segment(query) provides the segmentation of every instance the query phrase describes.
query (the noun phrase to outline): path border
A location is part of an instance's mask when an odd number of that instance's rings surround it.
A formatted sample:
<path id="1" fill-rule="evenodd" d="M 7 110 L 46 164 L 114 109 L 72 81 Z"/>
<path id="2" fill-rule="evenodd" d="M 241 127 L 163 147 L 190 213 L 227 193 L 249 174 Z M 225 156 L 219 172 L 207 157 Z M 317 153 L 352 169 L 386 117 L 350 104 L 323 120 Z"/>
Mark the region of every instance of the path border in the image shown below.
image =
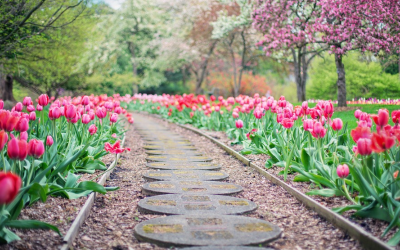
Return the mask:
<path id="1" fill-rule="evenodd" d="M 182 124 L 174 123 L 156 114 L 151 114 L 141 111 L 139 113 L 155 117 L 193 132 L 210 140 L 226 151 L 226 152 L 235 157 L 246 165 L 254 169 L 273 183 L 280 186 L 306 206 L 316 212 L 322 217 L 349 235 L 354 239 L 358 241 L 363 248 L 373 250 L 379 249 L 386 250 L 393 250 L 396 248 L 393 248 L 378 238 L 367 232 L 361 227 L 353 223 L 341 215 L 334 212 L 298 190 L 290 186 L 286 183 L 282 181 L 274 175 L 269 173 L 264 169 L 252 163 L 252 161 L 218 140 L 204 133 L 199 129 L 190 127 Z"/>
<path id="2" fill-rule="evenodd" d="M 92 208 L 96 197 L 97 192 L 92 192 L 88 197 L 85 203 L 81 208 L 79 212 L 63 239 L 63 244 L 60 249 L 65 250 L 73 249 L 73 242 L 78 234 L 81 227 L 85 221 L 89 216 Z M 102 175 L 100 179 L 97 183 L 101 185 L 104 185 L 117 164 L 121 154 L 117 154 L 113 162 L 109 166 L 105 174 Z M 121 144 L 123 148 L 126 139 L 126 135 L 125 133 Z"/>

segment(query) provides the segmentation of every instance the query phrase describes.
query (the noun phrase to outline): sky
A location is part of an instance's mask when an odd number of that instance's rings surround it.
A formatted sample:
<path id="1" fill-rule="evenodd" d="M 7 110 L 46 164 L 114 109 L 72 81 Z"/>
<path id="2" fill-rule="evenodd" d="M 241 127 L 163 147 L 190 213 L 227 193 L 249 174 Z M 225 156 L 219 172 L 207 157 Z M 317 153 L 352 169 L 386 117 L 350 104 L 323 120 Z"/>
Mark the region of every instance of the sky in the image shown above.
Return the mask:
<path id="1" fill-rule="evenodd" d="M 123 1 L 125 0 L 102 0 L 106 3 L 112 8 L 115 9 L 119 9 L 121 7 L 121 3 L 125 2 Z"/>

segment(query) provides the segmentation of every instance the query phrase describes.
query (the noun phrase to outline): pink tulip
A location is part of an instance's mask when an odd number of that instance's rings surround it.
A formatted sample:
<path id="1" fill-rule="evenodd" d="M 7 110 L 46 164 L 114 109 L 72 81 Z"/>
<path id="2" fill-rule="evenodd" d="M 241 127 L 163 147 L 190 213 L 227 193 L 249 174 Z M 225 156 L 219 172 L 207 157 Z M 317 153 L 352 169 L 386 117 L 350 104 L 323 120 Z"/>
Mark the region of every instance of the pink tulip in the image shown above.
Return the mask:
<path id="1" fill-rule="evenodd" d="M 237 128 L 239 129 L 243 127 L 243 121 L 239 119 L 239 121 L 238 119 L 235 123 L 236 127 Z"/>
<path id="2" fill-rule="evenodd" d="M 90 101 L 89 97 L 88 96 L 84 96 L 82 99 L 81 104 L 85 106 L 88 105 L 89 105 Z"/>
<path id="3" fill-rule="evenodd" d="M 323 138 L 325 136 L 326 132 L 326 130 L 321 123 L 322 122 L 315 122 L 313 126 L 313 128 L 311 132 L 312 136 L 318 139 L 319 138 Z"/>
<path id="4" fill-rule="evenodd" d="M 94 135 L 97 131 L 97 128 L 95 124 L 91 124 L 93 125 L 90 125 L 88 130 L 90 134 L 90 135 Z"/>
<path id="5" fill-rule="evenodd" d="M 342 129 L 343 125 L 343 123 L 341 119 L 340 118 L 336 118 L 332 120 L 332 125 L 331 125 L 333 130 L 336 131 L 338 131 Z"/>
<path id="6" fill-rule="evenodd" d="M 122 108 L 120 107 L 116 107 L 114 111 L 115 113 L 120 114 L 122 113 Z"/>
<path id="7" fill-rule="evenodd" d="M 2 100 L 0 100 L 0 110 L 4 108 L 4 101 Z"/>
<path id="8" fill-rule="evenodd" d="M 15 107 L 15 111 L 21 112 L 23 108 L 23 104 L 20 102 L 19 102 L 15 105 L 14 109 Z"/>
<path id="9" fill-rule="evenodd" d="M 21 132 L 20 135 L 20 140 L 22 140 L 27 141 L 28 139 L 28 134 L 25 130 L 25 132 Z"/>
<path id="10" fill-rule="evenodd" d="M 357 109 L 354 114 L 355 118 L 359 119 L 361 114 L 362 114 L 362 111 L 358 109 Z"/>
<path id="11" fill-rule="evenodd" d="M 28 153 L 28 143 L 24 140 L 19 140 L 15 138 L 12 138 L 7 144 L 7 153 L 9 158 L 12 159 L 16 160 L 17 159 L 21 161 L 25 159 Z"/>
<path id="12" fill-rule="evenodd" d="M 30 112 L 29 116 L 29 120 L 31 121 L 35 121 L 36 119 L 36 113 L 34 112 Z"/>
<path id="13" fill-rule="evenodd" d="M 112 123 L 116 123 L 118 119 L 118 114 L 114 113 L 113 113 L 110 118 L 110 122 Z"/>
<path id="14" fill-rule="evenodd" d="M 35 158 L 39 158 L 43 155 L 45 150 L 43 142 L 41 140 L 33 139 L 29 141 L 28 148 L 28 155 L 33 157 Z"/>
<path id="15" fill-rule="evenodd" d="M 349 167 L 345 164 L 341 165 L 338 165 L 337 170 L 337 175 L 340 176 L 338 177 L 343 179 L 346 178 L 349 174 Z"/>
<path id="16" fill-rule="evenodd" d="M 33 105 L 33 103 L 31 97 L 24 97 L 23 101 L 23 105 L 27 107 L 31 105 Z"/>
<path id="17" fill-rule="evenodd" d="M 50 136 L 47 136 L 46 141 L 46 145 L 49 146 L 49 147 L 53 145 L 54 141 L 52 137 L 53 136 L 48 135 Z"/>
<path id="18" fill-rule="evenodd" d="M 91 120 L 90 115 L 88 114 L 83 114 L 82 117 L 82 123 L 84 124 L 88 124 Z"/>
<path id="19" fill-rule="evenodd" d="M 43 94 L 39 96 L 38 99 L 38 104 L 42 106 L 42 107 L 47 106 L 49 102 L 49 98 L 47 94 Z"/>
<path id="20" fill-rule="evenodd" d="M 8 140 L 8 135 L 4 130 L 0 130 L 0 151 L 3 150 L 4 147 Z"/>
<path id="21" fill-rule="evenodd" d="M 357 142 L 357 150 L 360 155 L 370 155 L 372 152 L 371 143 L 371 139 L 365 138 L 359 138 Z"/>
<path id="22" fill-rule="evenodd" d="M 24 118 L 20 118 L 15 128 L 16 131 L 20 132 L 24 132 L 28 130 L 29 128 L 29 123 L 28 119 Z"/>
<path id="23" fill-rule="evenodd" d="M 107 112 L 106 108 L 102 107 L 100 107 L 96 109 L 96 115 L 99 119 L 103 119 L 107 116 Z"/>
<path id="24" fill-rule="evenodd" d="M 0 196 L 0 206 L 11 203 L 14 200 L 18 193 L 20 189 L 22 182 L 21 178 L 17 175 L 10 172 L 6 173 L 4 172 L 0 172 L 0 191 L 1 189 Z"/>
<path id="25" fill-rule="evenodd" d="M 43 106 L 42 106 L 38 104 L 37 103 L 36 110 L 38 111 L 42 111 L 43 110 Z"/>
<path id="26" fill-rule="evenodd" d="M 76 114 L 77 113 L 76 108 L 75 106 L 70 104 L 70 105 L 65 106 L 64 110 L 64 114 L 67 119 L 67 120 L 71 120 L 75 118 Z"/>
<path id="27" fill-rule="evenodd" d="M 19 118 L 16 114 L 13 114 L 9 115 L 7 120 L 5 124 L 3 124 L 5 130 L 9 132 L 13 131 L 14 129 L 17 125 L 20 118 L 20 116 Z"/>
<path id="28" fill-rule="evenodd" d="M 292 126 L 293 128 L 294 122 L 291 118 L 284 118 L 281 123 L 283 127 L 287 128 L 285 129 L 290 129 Z"/>

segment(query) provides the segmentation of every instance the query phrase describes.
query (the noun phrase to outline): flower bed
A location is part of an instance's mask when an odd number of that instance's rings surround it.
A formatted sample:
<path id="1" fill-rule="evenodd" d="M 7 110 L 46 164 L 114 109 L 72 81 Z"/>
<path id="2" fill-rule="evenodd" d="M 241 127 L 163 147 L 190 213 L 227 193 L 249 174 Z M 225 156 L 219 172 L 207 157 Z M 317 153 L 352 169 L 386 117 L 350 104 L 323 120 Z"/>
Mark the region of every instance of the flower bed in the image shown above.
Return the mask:
<path id="1" fill-rule="evenodd" d="M 209 100 L 203 96 L 186 95 L 180 96 L 164 96 L 134 95 L 130 108 L 158 114 L 174 122 L 191 124 L 198 128 L 221 131 L 225 131 L 235 144 L 243 144 L 242 154 L 266 154 L 270 156 L 265 163 L 266 168 L 278 167 L 286 182 L 288 175 L 296 174 L 292 181 L 312 183 L 316 188 L 306 194 L 310 195 L 332 197 L 343 197 L 349 201 L 346 206 L 332 208 L 339 213 L 354 211 L 353 216 L 376 219 L 388 222 L 388 227 L 383 231 L 382 238 L 391 231 L 392 237 L 388 240 L 388 245 L 397 245 L 400 240 L 400 231 L 394 233 L 391 229 L 399 227 L 400 204 L 397 200 L 400 196 L 398 177 L 400 162 L 400 154 L 398 143 L 400 132 L 398 111 L 392 112 L 393 127 L 389 125 L 389 111 L 382 109 L 376 114 L 368 114 L 356 109 L 354 119 L 358 119 L 358 127 L 350 132 L 339 118 L 331 119 L 334 112 L 333 104 L 329 101 L 319 101 L 315 108 L 309 108 L 307 102 L 295 107 L 282 97 L 279 99 L 242 96 L 235 98 L 211 97 Z"/>
<path id="2" fill-rule="evenodd" d="M 100 96 L 66 97 L 53 101 L 46 95 L 42 95 L 38 98 L 36 108 L 30 97 L 24 98 L 23 103 L 19 102 L 10 110 L 4 110 L 2 101 L 0 100 L 0 213 L 0 243 L 8 243 L 20 238 L 10 229 L 15 228 L 29 229 L 33 228 L 50 229 L 60 234 L 59 230 L 56 226 L 35 220 L 18 220 L 21 210 L 39 200 L 45 203 L 49 196 L 56 196 L 68 199 L 76 199 L 86 196 L 92 192 L 106 193 L 107 191 L 116 190 L 118 187 L 110 187 L 106 188 L 93 181 L 107 169 L 101 158 L 109 153 L 117 153 L 123 151 L 117 139 L 124 133 L 118 115 L 122 114 L 126 116 L 128 122 L 133 123 L 133 118 L 119 104 L 128 97 L 112 96 L 114 97 Z M 80 181 L 82 173 L 86 175 L 84 181 Z"/>

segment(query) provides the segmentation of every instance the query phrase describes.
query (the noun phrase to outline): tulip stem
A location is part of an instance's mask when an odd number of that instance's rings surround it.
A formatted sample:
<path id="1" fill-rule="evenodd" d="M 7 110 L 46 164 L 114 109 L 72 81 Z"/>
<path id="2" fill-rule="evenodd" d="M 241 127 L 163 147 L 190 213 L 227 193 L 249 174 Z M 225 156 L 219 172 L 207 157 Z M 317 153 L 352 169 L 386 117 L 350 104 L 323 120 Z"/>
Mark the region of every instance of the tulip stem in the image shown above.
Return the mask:
<path id="1" fill-rule="evenodd" d="M 30 181 L 32 177 L 34 166 L 34 160 L 32 159 L 30 168 L 28 174 L 27 182 L 25 186 L 28 186 L 30 183 Z"/>
<path id="2" fill-rule="evenodd" d="M 5 163 L 5 159 L 3 151 L 1 151 L 2 160 L 3 166 L 3 171 L 6 172 L 7 172 L 7 169 Z"/>
<path id="3" fill-rule="evenodd" d="M 354 200 L 350 195 L 347 188 L 346 184 L 344 183 L 342 186 L 345 196 L 345 197 L 356 205 L 358 204 L 354 201 Z"/>

